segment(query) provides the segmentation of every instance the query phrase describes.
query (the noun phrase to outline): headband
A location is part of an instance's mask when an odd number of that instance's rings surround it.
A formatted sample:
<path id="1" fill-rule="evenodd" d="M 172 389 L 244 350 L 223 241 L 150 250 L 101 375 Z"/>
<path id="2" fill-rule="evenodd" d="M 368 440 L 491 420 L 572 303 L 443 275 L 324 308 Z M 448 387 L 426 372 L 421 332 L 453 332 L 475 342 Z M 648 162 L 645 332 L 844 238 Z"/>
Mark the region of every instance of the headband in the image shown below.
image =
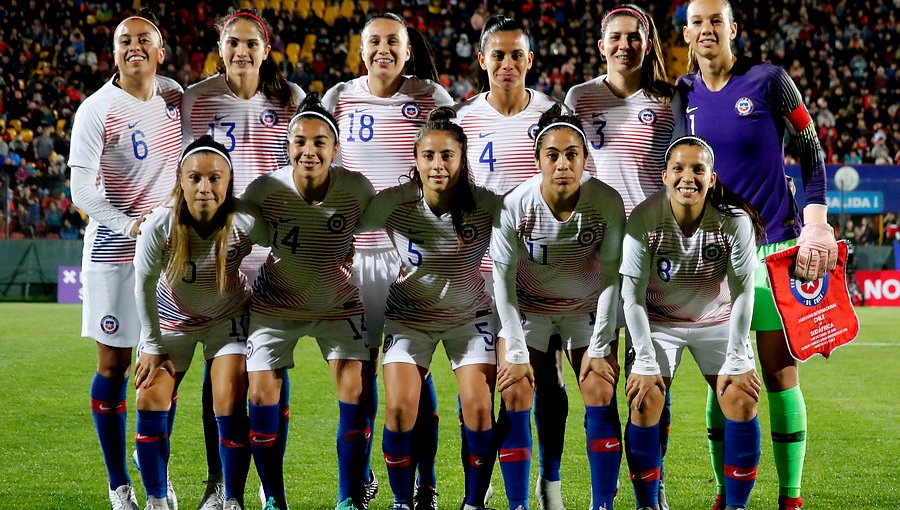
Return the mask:
<path id="1" fill-rule="evenodd" d="M 338 136 L 338 131 L 336 127 L 332 121 L 326 116 L 318 112 L 310 110 L 306 110 L 298 113 L 291 119 L 288 125 L 288 132 L 289 134 L 293 127 L 302 117 L 310 116 L 314 116 L 319 118 L 327 123 L 332 130 L 337 140 Z"/>
<path id="2" fill-rule="evenodd" d="M 543 128 L 539 132 L 535 137 L 535 149 L 537 149 L 538 142 L 543 135 L 549 130 L 553 128 L 560 127 L 567 127 L 572 129 L 576 131 L 582 138 L 586 146 L 587 143 L 585 134 L 582 129 L 575 125 L 571 123 L 565 122 L 552 122 L 552 123 Z"/>
<path id="3" fill-rule="evenodd" d="M 230 158 L 227 154 L 222 152 L 214 147 L 207 145 L 202 145 L 192 149 L 184 154 L 182 156 L 179 161 L 179 167 L 183 166 L 185 160 L 190 156 L 196 153 L 203 152 L 212 152 L 221 156 L 228 162 L 229 167 L 233 172 L 233 167 Z"/>
<path id="4" fill-rule="evenodd" d="M 146 22 L 151 25 L 156 32 L 159 38 L 161 45 L 163 42 L 163 38 L 159 29 L 152 21 L 144 17 L 136 15 L 134 15 L 126 18 L 119 23 L 114 31 L 114 33 L 126 22 L 133 19 L 141 20 Z"/>
<path id="5" fill-rule="evenodd" d="M 713 170 L 715 167 L 715 161 L 714 152 L 710 144 L 702 138 L 692 135 L 688 135 L 679 138 L 670 144 L 666 151 L 664 160 L 667 164 L 672 151 L 679 146 L 687 144 L 684 142 L 692 141 L 699 145 L 707 151 L 710 157 L 710 165 Z"/>
<path id="6" fill-rule="evenodd" d="M 605 15 L 600 26 L 605 27 L 609 19 L 615 14 L 624 14 L 626 13 L 637 17 L 643 26 L 647 35 L 648 39 L 651 35 L 648 22 L 645 16 L 639 11 L 635 9 L 627 7 L 621 7 L 612 10 Z"/>
<path id="7" fill-rule="evenodd" d="M 261 18 L 249 12 L 238 12 L 231 15 L 225 19 L 222 23 L 222 32 L 224 36 L 224 30 L 228 23 L 236 18 L 241 17 L 247 17 L 251 18 L 257 22 L 260 26 L 263 32 L 266 44 L 267 46 L 269 43 L 269 36 L 265 24 Z"/>

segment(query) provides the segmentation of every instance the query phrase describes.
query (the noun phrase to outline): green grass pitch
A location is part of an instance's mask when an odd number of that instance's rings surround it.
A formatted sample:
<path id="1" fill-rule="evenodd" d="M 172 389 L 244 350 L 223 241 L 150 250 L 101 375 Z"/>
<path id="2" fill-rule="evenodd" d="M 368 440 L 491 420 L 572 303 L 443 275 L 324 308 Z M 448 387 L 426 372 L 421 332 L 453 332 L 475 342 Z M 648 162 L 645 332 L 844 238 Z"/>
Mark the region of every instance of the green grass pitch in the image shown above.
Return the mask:
<path id="1" fill-rule="evenodd" d="M 80 306 L 49 304 L 0 304 L 0 505 L 0 509 L 107 509 L 105 470 L 90 416 L 88 391 L 96 360 L 93 342 L 80 338 Z M 809 413 L 809 438 L 803 493 L 808 509 L 900 509 L 900 416 L 898 398 L 900 387 L 898 311 L 886 308 L 863 308 L 858 311 L 862 325 L 860 337 L 851 345 L 840 349 L 827 361 L 819 357 L 803 365 L 801 375 Z M 292 370 L 291 426 L 285 467 L 288 498 L 293 510 L 334 509 L 336 489 L 335 430 L 338 407 L 329 373 L 313 341 L 304 338 L 297 348 L 298 366 Z M 666 487 L 672 509 L 707 509 L 715 491 L 707 452 L 704 415 L 705 389 L 695 364 L 687 358 L 673 388 L 673 423 L 666 465 Z M 205 469 L 199 407 L 200 357 L 195 355 L 195 365 L 182 386 L 172 446 L 170 468 L 182 509 L 195 509 L 202 491 Z M 440 508 L 458 509 L 463 498 L 456 407 L 455 381 L 443 353 L 437 353 L 433 369 L 441 419 L 440 442 L 437 464 Z M 567 373 L 570 407 L 562 472 L 564 500 L 570 510 L 587 509 L 590 497 L 589 472 L 585 454 L 582 405 L 570 368 Z M 749 506 L 755 509 L 775 509 L 777 483 L 768 436 L 768 413 L 765 395 L 760 405 L 763 445 L 758 478 Z M 386 509 L 392 500 L 380 448 L 382 419 L 378 417 L 372 463 L 383 489 L 371 508 Z M 618 508 L 635 508 L 624 465 L 620 475 L 622 490 L 616 502 Z M 507 508 L 498 468 L 492 481 L 497 492 L 490 505 L 499 510 Z M 257 483 L 252 468 L 247 497 L 248 508 L 257 508 L 255 493 Z M 129 391 L 128 437 L 134 434 L 134 393 Z M 139 475 L 131 470 L 139 501 L 144 498 Z M 537 472 L 536 452 L 532 480 Z"/>

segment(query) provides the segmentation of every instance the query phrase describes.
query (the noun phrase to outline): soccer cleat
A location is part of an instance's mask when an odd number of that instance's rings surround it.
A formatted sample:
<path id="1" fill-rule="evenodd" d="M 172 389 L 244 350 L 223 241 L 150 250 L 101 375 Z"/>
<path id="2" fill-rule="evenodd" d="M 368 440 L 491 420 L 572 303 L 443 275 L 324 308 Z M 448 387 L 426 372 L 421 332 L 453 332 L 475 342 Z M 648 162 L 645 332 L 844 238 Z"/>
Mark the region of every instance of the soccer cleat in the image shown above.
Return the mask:
<path id="1" fill-rule="evenodd" d="M 726 505 L 725 502 L 725 498 L 724 494 L 716 494 L 716 496 L 711 510 L 725 510 Z"/>
<path id="2" fill-rule="evenodd" d="M 411 510 L 408 504 L 400 503 L 393 503 L 389 509 L 390 510 Z"/>
<path id="3" fill-rule="evenodd" d="M 276 506 L 275 502 L 275 498 L 270 496 L 264 505 L 262 510 L 281 510 Z"/>
<path id="4" fill-rule="evenodd" d="M 364 489 L 363 500 L 362 502 L 363 506 L 362 510 L 368 510 L 370 502 L 374 500 L 379 491 L 379 483 L 373 472 L 370 469 L 369 474 L 370 480 L 365 484 Z"/>
<path id="5" fill-rule="evenodd" d="M 489 484 L 484 497 L 484 506 L 487 507 L 490 500 L 494 494 L 493 484 L 489 482 Z"/>
<path id="6" fill-rule="evenodd" d="M 536 499 L 538 503 L 538 507 L 542 510 L 564 510 L 561 492 L 561 480 L 549 481 L 539 477 L 536 483 L 535 491 Z"/>
<path id="7" fill-rule="evenodd" d="M 239 503 L 237 499 L 231 498 L 224 502 L 223 506 L 223 510 L 243 510 Z"/>
<path id="8" fill-rule="evenodd" d="M 218 510 L 229 507 L 225 506 L 224 495 L 224 484 L 220 482 L 207 481 L 204 494 L 198 506 L 198 510 Z"/>
<path id="9" fill-rule="evenodd" d="M 177 498 L 172 481 L 169 477 L 167 472 L 166 486 L 167 486 L 166 500 L 169 510 L 178 510 L 178 502 Z"/>
<path id="10" fill-rule="evenodd" d="M 166 499 L 162 498 L 157 498 L 149 496 L 144 510 L 170 510 Z"/>
<path id="11" fill-rule="evenodd" d="M 799 497 L 795 498 L 781 496 L 779 497 L 778 510 L 799 510 L 802 508 L 803 502 L 802 498 Z"/>
<path id="12" fill-rule="evenodd" d="M 488 508 L 484 506 L 479 506 L 481 507 L 469 505 L 464 503 L 461 508 L 461 510 L 493 510 L 489 508 Z"/>
<path id="13" fill-rule="evenodd" d="M 129 485 L 123 485 L 114 490 L 109 489 L 109 498 L 112 510 L 137 510 L 139 509 L 133 487 Z"/>
<path id="14" fill-rule="evenodd" d="M 359 510 L 352 498 L 348 498 L 336 505 L 336 510 Z"/>
<path id="15" fill-rule="evenodd" d="M 428 486 L 417 486 L 414 498 L 414 503 L 413 510 L 437 510 L 438 508 L 437 496 L 438 496 L 434 487 Z"/>
<path id="16" fill-rule="evenodd" d="M 658 499 L 659 505 L 660 510 L 669 510 L 669 507 L 666 496 L 664 483 L 661 477 L 659 483 Z"/>

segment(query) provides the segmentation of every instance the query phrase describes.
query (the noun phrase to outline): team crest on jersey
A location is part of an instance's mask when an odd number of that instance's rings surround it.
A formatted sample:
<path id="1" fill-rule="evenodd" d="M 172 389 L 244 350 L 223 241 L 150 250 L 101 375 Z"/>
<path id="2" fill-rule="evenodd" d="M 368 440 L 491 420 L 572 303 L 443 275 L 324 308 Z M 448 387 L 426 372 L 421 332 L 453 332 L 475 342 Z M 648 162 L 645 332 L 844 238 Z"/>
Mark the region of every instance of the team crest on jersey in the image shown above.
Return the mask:
<path id="1" fill-rule="evenodd" d="M 594 229 L 584 229 L 578 233 L 577 240 L 578 244 L 584 247 L 592 245 L 596 241 L 597 235 Z"/>
<path id="2" fill-rule="evenodd" d="M 245 358 L 248 359 L 250 358 L 253 352 L 253 346 L 252 342 L 248 340 L 246 343 L 245 352 Z"/>
<path id="3" fill-rule="evenodd" d="M 387 353 L 387 352 L 394 344 L 395 339 L 394 339 L 393 335 L 385 335 L 384 339 L 383 348 L 383 353 Z"/>
<path id="4" fill-rule="evenodd" d="M 270 109 L 268 109 L 261 112 L 259 119 L 262 125 L 266 127 L 271 127 L 277 124 L 278 120 L 278 116 L 276 112 Z"/>
<path id="5" fill-rule="evenodd" d="M 341 214 L 337 213 L 328 218 L 327 226 L 330 231 L 334 233 L 339 233 L 343 231 L 346 226 L 346 218 Z"/>
<path id="6" fill-rule="evenodd" d="M 172 104 L 166 104 L 166 116 L 171 120 L 175 121 L 179 120 L 180 116 L 180 110 L 176 105 Z"/>
<path id="7" fill-rule="evenodd" d="M 640 122 L 645 125 L 651 125 L 655 123 L 656 117 L 655 113 L 650 109 L 644 109 L 639 113 L 638 117 Z"/>
<path id="8" fill-rule="evenodd" d="M 790 288 L 793 295 L 798 302 L 804 306 L 811 307 L 819 305 L 826 295 L 829 283 L 829 274 L 826 273 L 825 277 L 814 281 L 799 281 L 793 277 L 790 278 Z"/>
<path id="9" fill-rule="evenodd" d="M 101 319 L 100 324 L 101 329 L 105 334 L 110 335 L 115 334 L 119 329 L 119 321 L 115 316 L 111 315 L 106 315 Z"/>
<path id="10" fill-rule="evenodd" d="M 708 244 L 703 249 L 703 258 L 708 261 L 715 261 L 722 257 L 722 249 L 718 245 L 714 244 Z"/>
<path id="11" fill-rule="evenodd" d="M 472 242 L 476 240 L 478 236 L 478 230 L 476 226 L 471 224 L 464 224 L 462 227 L 462 232 L 463 242 L 467 244 Z"/>
<path id="12" fill-rule="evenodd" d="M 537 125 L 536 123 L 531 125 L 528 129 L 528 136 L 529 136 L 531 140 L 535 140 L 538 130 L 538 123 Z"/>
<path id="13" fill-rule="evenodd" d="M 401 114 L 408 119 L 414 119 L 418 118 L 421 112 L 421 109 L 418 104 L 414 102 L 409 102 L 411 103 L 406 103 L 401 106 Z"/>
<path id="14" fill-rule="evenodd" d="M 741 97 L 735 104 L 735 110 L 739 116 L 748 116 L 753 112 L 754 108 L 754 104 L 750 98 L 746 97 Z"/>

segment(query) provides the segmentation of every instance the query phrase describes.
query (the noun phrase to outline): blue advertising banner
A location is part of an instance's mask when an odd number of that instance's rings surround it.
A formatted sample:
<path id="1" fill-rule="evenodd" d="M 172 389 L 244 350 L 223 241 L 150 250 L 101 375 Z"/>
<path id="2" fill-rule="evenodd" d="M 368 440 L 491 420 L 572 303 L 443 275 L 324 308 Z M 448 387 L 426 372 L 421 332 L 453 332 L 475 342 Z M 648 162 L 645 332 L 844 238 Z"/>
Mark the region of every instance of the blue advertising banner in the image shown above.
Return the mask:
<path id="1" fill-rule="evenodd" d="M 884 212 L 883 206 L 884 200 L 883 193 L 879 191 L 866 192 L 866 191 L 843 192 L 843 213 L 848 214 L 878 214 Z M 841 211 L 841 192 L 837 191 L 827 191 L 827 203 L 829 211 L 834 214 L 839 214 Z"/>
<path id="2" fill-rule="evenodd" d="M 882 196 L 880 213 L 893 212 L 900 212 L 900 166 L 852 165 L 859 175 L 859 182 L 852 192 L 865 193 L 880 192 Z M 798 205 L 801 209 L 805 206 L 805 195 L 803 191 L 802 176 L 799 165 L 790 165 L 785 167 L 786 173 L 793 178 L 797 189 L 796 198 Z M 839 196 L 839 190 L 835 183 L 834 178 L 836 171 L 844 165 L 827 165 L 826 169 L 827 175 L 827 189 L 829 196 L 833 193 Z M 836 207 L 839 203 L 839 198 L 832 207 L 832 199 L 828 198 L 830 213 L 835 214 L 839 212 Z M 855 213 L 846 209 L 844 213 Z M 867 209 L 865 213 L 871 213 Z"/>

